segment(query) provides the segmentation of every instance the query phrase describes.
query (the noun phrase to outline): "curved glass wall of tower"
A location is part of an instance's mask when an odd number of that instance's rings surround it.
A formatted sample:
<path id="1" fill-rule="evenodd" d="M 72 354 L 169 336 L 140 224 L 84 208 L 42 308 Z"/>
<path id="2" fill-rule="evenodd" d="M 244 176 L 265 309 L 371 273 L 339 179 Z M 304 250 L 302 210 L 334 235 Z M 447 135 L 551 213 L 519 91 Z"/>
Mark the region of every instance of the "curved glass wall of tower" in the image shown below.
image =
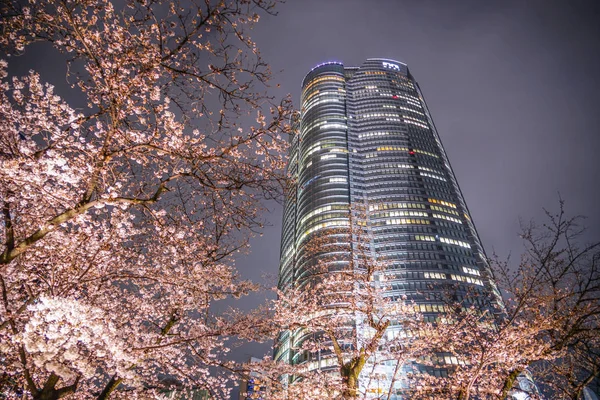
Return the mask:
<path id="1" fill-rule="evenodd" d="M 362 204 L 368 210 L 363 225 L 367 228 L 372 254 L 386 263 L 385 280 L 391 284 L 388 296 L 396 300 L 404 296 L 415 302 L 426 318 L 434 318 L 444 307 L 444 303 L 427 294 L 453 287 L 454 300 L 487 309 L 490 292 L 499 296 L 491 279 L 484 252 L 453 172 L 420 89 L 405 64 L 396 60 L 368 59 L 361 67 L 346 67 L 340 63 L 328 63 L 317 66 L 307 74 L 302 83 L 302 107 L 298 133 L 292 140 L 288 170 L 295 183 L 287 194 L 284 209 L 279 281 L 279 289 L 301 286 L 315 262 L 307 253 L 306 244 L 310 237 L 327 228 L 343 228 L 349 225 L 349 207 Z M 311 360 L 309 354 L 294 351 L 303 340 L 302 331 L 282 333 L 275 347 L 275 358 L 294 364 L 306 364 L 307 369 L 323 368 L 323 359 Z M 383 376 L 392 374 L 383 363 L 366 368 Z M 395 336 L 397 327 L 390 326 L 387 337 Z M 375 383 L 384 388 L 387 382 Z M 375 394 L 379 388 L 368 388 Z"/>

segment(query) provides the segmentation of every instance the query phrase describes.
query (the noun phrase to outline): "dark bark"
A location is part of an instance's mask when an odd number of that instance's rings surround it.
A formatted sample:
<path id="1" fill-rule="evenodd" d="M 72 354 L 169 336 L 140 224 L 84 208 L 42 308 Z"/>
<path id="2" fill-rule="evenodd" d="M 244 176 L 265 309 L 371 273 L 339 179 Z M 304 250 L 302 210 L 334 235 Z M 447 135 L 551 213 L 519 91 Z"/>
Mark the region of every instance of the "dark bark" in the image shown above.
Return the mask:
<path id="1" fill-rule="evenodd" d="M 510 372 L 509 376 L 505 379 L 500 399 L 504 400 L 508 397 L 509 393 L 512 389 L 517 378 L 523 371 L 523 369 L 517 369 Z"/>
<path id="2" fill-rule="evenodd" d="M 104 388 L 103 390 L 97 398 L 97 400 L 107 400 L 112 392 L 121 384 L 123 378 L 119 378 L 116 374 L 111 377 L 111 378 Z"/>
<path id="3" fill-rule="evenodd" d="M 70 385 L 57 389 L 56 390 L 56 385 L 59 381 L 60 377 L 53 373 L 51 373 L 44 385 L 42 389 L 38 390 L 32 394 L 34 400 L 57 400 L 75 392 L 79 383 L 80 377 L 77 377 L 74 383 Z"/>

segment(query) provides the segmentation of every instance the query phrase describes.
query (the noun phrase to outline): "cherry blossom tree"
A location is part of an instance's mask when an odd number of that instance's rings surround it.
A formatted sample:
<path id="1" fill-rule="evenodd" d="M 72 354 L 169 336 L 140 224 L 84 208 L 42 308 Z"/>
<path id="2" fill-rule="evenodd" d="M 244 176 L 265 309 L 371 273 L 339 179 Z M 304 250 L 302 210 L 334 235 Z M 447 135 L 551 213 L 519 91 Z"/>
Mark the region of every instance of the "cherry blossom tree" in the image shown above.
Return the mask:
<path id="1" fill-rule="evenodd" d="M 394 383 L 401 378 L 406 382 L 400 393 L 408 399 L 445 399 L 450 400 L 543 398 L 540 389 L 545 389 L 558 399 L 580 399 L 586 386 L 598 379 L 599 369 L 600 307 L 599 244 L 578 245 L 580 218 L 566 218 L 562 204 L 558 214 L 547 214 L 548 222 L 541 226 L 534 224 L 524 227 L 522 235 L 526 249 L 518 266 L 495 260 L 490 262 L 498 290 L 487 293 L 487 307 L 473 306 L 454 301 L 452 287 L 435 295 L 446 304 L 435 320 L 426 320 L 409 304 L 386 297 L 385 266 L 374 258 L 368 247 L 368 242 L 358 223 L 347 230 L 332 230 L 323 233 L 308 246 L 305 257 L 313 262 L 302 264 L 307 271 L 306 278 L 297 285 L 280 291 L 275 307 L 275 319 L 281 327 L 295 333 L 299 344 L 293 351 L 299 363 L 285 373 L 290 377 L 288 385 L 278 386 L 273 398 L 277 400 L 293 393 L 293 398 L 310 400 L 318 398 L 367 398 L 390 399 L 395 394 Z M 376 365 L 382 361 L 392 362 L 397 366 L 392 380 L 386 380 L 384 390 L 369 391 L 369 384 L 378 379 Z M 482 298 L 483 294 L 475 291 L 471 296 Z M 433 370 L 444 372 L 434 376 Z"/>
<path id="2" fill-rule="evenodd" d="M 306 244 L 306 257 L 312 259 L 304 280 L 297 282 L 296 286 L 278 291 L 278 301 L 274 303 L 275 319 L 283 329 L 293 332 L 301 332 L 302 342 L 293 351 L 303 362 L 296 367 L 296 372 L 290 378 L 292 384 L 284 387 L 288 391 L 294 391 L 296 398 L 354 398 L 363 397 L 379 392 L 392 396 L 394 384 L 402 368 L 423 349 L 422 341 L 417 340 L 416 330 L 421 326 L 421 318 L 413 305 L 401 299 L 394 299 L 385 294 L 389 288 L 385 278 L 385 263 L 376 260 L 371 254 L 367 234 L 361 225 L 359 216 L 351 216 L 351 226 L 347 229 L 333 229 L 324 231 Z M 397 366 L 391 382 L 386 382 L 385 390 L 381 389 L 381 377 L 376 367 L 383 362 L 393 362 Z M 325 384 L 322 379 L 324 375 L 329 377 Z M 361 211 L 353 210 L 353 215 Z M 359 385 L 359 375 L 362 381 Z"/>
<path id="3" fill-rule="evenodd" d="M 547 213 L 548 222 L 541 226 L 532 223 L 524 228 L 522 234 L 526 249 L 516 269 L 506 262 L 493 261 L 492 265 L 498 287 L 504 296 L 504 308 L 496 314 L 451 303 L 447 313 L 432 328 L 435 332 L 430 343 L 437 354 L 447 354 L 458 361 L 450 369 L 448 378 L 440 378 L 424 375 L 414 376 L 415 398 L 440 398 L 465 400 L 470 398 L 493 399 L 507 399 L 522 393 L 532 399 L 540 397 L 537 386 L 548 388 L 556 399 L 579 399 L 585 387 L 599 377 L 600 297 L 600 270 L 598 265 L 600 244 L 580 245 L 578 238 L 583 231 L 579 226 L 580 218 L 566 218 L 562 202 L 558 214 Z M 434 358 L 430 363 L 437 364 Z"/>
<path id="4" fill-rule="evenodd" d="M 36 42 L 51 46 L 67 61 L 66 77 L 72 88 L 55 88 L 33 71 L 23 76 L 9 76 L 7 61 L 0 61 L 0 205 L 2 209 L 0 268 L 0 393 L 7 398 L 57 399 L 62 398 L 146 398 L 175 384 L 206 388 L 216 397 L 225 397 L 228 372 L 215 372 L 211 366 L 226 365 L 227 338 L 260 338 L 260 327 L 243 314 L 213 315 L 211 305 L 217 300 L 245 295 L 257 286 L 238 277 L 231 255 L 246 248 L 250 236 L 261 228 L 262 199 L 277 199 L 285 182 L 283 153 L 291 108 L 288 100 L 277 103 L 265 94 L 270 72 L 247 33 L 262 13 L 273 13 L 274 0 L 179 1 L 107 0 L 0 1 L 0 45 L 7 56 L 20 55 Z M 84 104 L 69 105 L 58 92 L 76 91 L 86 99 Z"/>

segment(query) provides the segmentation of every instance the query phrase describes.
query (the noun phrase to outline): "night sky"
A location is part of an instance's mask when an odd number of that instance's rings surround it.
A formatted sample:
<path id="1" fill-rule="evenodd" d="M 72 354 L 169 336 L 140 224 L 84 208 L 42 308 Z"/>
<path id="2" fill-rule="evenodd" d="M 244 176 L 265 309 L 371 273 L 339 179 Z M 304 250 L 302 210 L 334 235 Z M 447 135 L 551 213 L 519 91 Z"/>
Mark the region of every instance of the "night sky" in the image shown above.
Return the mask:
<path id="1" fill-rule="evenodd" d="M 272 88 L 273 95 L 280 97 L 289 92 L 298 108 L 302 78 L 314 65 L 328 61 L 341 61 L 348 66 L 358 66 L 368 58 L 390 58 L 406 63 L 422 90 L 487 253 L 495 252 L 504 257 L 511 253 L 516 260 L 522 249 L 519 237 L 519 219 L 542 221 L 544 207 L 557 211 L 559 195 L 564 199 L 568 213 L 587 215 L 585 222 L 589 229 L 583 241 L 600 240 L 599 172 L 600 129 L 600 2 L 535 0 L 486 1 L 316 0 L 289 0 L 279 7 L 278 17 L 264 16 L 255 29 L 253 37 L 276 74 L 274 82 L 281 85 L 280 89 Z M 278 266 L 282 208 L 273 204 L 268 218 L 271 224 L 262 236 L 252 240 L 252 253 L 236 260 L 244 277 L 260 280 L 263 274 L 271 274 L 274 284 Z M 58 85 L 44 69 L 47 62 L 42 52 L 16 62 L 34 61 L 26 67 L 40 71 L 44 79 Z M 269 347 L 250 346 L 236 353 L 236 358 L 245 358 Z M 255 296 L 246 306 L 256 304 L 261 300 Z M 61 65 L 60 81 L 64 82 L 64 65 Z"/>
<path id="2" fill-rule="evenodd" d="M 328 61 L 340 61 L 348 66 L 359 65 L 368 58 L 390 58 L 406 63 L 422 90 L 487 253 L 518 260 L 523 248 L 518 235 L 520 221 L 543 220 L 543 207 L 557 212 L 560 194 L 570 215 L 585 215 L 588 229 L 583 241 L 600 240 L 600 160 L 600 2 L 566 1 L 479 1 L 290 0 L 280 7 L 278 16 L 262 18 L 253 35 L 264 57 L 272 66 L 282 90 L 274 95 L 290 93 L 299 108 L 301 78 L 315 65 Z M 274 205 L 269 218 L 271 225 L 262 237 L 252 240 L 252 254 L 237 261 L 243 275 L 253 278 L 277 272 L 282 208 Z M 249 356 L 255 347 L 251 346 L 240 357 Z"/>

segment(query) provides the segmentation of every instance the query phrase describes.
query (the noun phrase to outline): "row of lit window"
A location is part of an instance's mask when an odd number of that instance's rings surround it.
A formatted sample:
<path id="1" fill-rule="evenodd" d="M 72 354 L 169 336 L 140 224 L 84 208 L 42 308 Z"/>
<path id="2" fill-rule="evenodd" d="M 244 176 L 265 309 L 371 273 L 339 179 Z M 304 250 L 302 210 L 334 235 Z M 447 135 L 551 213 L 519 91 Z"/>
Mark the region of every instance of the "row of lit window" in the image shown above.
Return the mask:
<path id="1" fill-rule="evenodd" d="M 426 115 L 418 111 L 404 107 L 400 106 L 398 106 L 398 108 L 404 110 L 412 112 L 422 116 L 424 116 Z M 409 116 L 408 118 L 410 118 Z"/>
<path id="2" fill-rule="evenodd" d="M 306 91 L 318 83 L 330 81 L 331 82 L 344 82 L 344 78 L 340 76 L 334 75 L 326 75 L 328 76 L 323 76 L 315 78 L 316 79 L 311 80 L 311 82 L 304 87 L 304 91 Z"/>
<path id="3" fill-rule="evenodd" d="M 331 177 L 329 180 L 330 183 L 345 183 L 347 182 L 347 178 L 345 177 Z"/>
<path id="4" fill-rule="evenodd" d="M 479 285 L 483 287 L 483 282 L 479 279 L 472 278 L 467 276 L 451 274 L 451 279 L 457 281 L 470 283 Z M 436 279 L 443 280 L 447 279 L 446 274 L 438 272 L 424 272 L 424 278 L 429 279 Z M 463 267 L 463 269 L 467 269 L 471 270 L 472 269 Z"/>
<path id="5" fill-rule="evenodd" d="M 385 136 L 393 134 L 389 132 L 368 132 L 366 133 L 362 133 L 357 136 L 360 138 L 364 138 L 380 136 Z"/>
<path id="6" fill-rule="evenodd" d="M 382 91 L 378 94 L 380 94 L 380 96 L 388 97 L 392 97 L 393 99 L 397 99 L 402 95 L 392 93 L 391 91 Z"/>
<path id="7" fill-rule="evenodd" d="M 394 146 L 379 146 L 381 147 L 377 147 L 377 151 L 408 151 L 410 150 L 406 147 Z"/>
<path id="8" fill-rule="evenodd" d="M 465 362 L 462 360 L 454 356 L 444 356 L 443 359 L 445 364 L 460 365 L 465 365 Z M 441 357 L 437 358 L 440 359 L 441 359 Z"/>
<path id="9" fill-rule="evenodd" d="M 442 237 L 439 237 L 439 240 L 443 243 L 455 245 L 466 248 L 471 248 L 470 244 L 466 242 L 454 239 Z M 434 236 L 424 235 L 416 235 L 415 238 L 416 240 L 429 241 L 436 241 L 436 238 Z"/>
<path id="10" fill-rule="evenodd" d="M 410 100 L 407 100 L 407 103 L 410 105 L 421 108 L 422 110 L 422 106 L 421 105 Z"/>
<path id="11" fill-rule="evenodd" d="M 419 208 L 424 209 L 427 207 L 423 204 L 415 203 L 381 203 L 383 204 L 378 204 L 370 205 L 369 208 L 370 211 L 382 210 L 402 208 Z M 417 199 L 418 202 L 421 199 Z"/>
<path id="12" fill-rule="evenodd" d="M 299 239 L 299 242 L 312 233 L 325 228 L 341 228 L 349 226 L 349 221 L 345 220 L 336 220 L 334 221 L 330 221 L 315 225 L 306 231 L 304 233 Z"/>
<path id="13" fill-rule="evenodd" d="M 431 203 L 443 205 L 449 207 L 456 209 L 457 207 L 455 204 L 447 201 L 431 198 L 426 199 Z"/>
<path id="14" fill-rule="evenodd" d="M 418 234 L 432 234 L 433 230 L 430 225 L 412 225 L 414 226 L 406 225 L 400 225 L 392 226 L 385 225 L 377 227 L 373 227 L 373 232 L 377 237 L 382 236 L 390 236 L 394 237 L 398 235 L 402 235 L 403 236 L 409 233 Z"/>
<path id="15" fill-rule="evenodd" d="M 315 90 L 310 93 L 304 96 L 303 101 L 303 103 L 305 103 L 309 101 L 312 97 L 317 96 L 320 92 L 319 90 Z"/>
<path id="16" fill-rule="evenodd" d="M 319 158 L 322 160 L 325 160 L 335 158 L 338 156 L 336 154 L 332 154 L 330 153 L 328 154 L 323 155 Z"/>
<path id="17" fill-rule="evenodd" d="M 433 216 L 435 218 L 444 219 L 453 222 L 457 223 L 462 224 L 462 221 L 457 218 L 452 217 L 445 215 L 438 214 L 434 213 Z"/>
<path id="18" fill-rule="evenodd" d="M 415 235 L 415 240 L 426 241 L 428 241 L 435 242 L 436 240 L 434 236 L 424 235 Z"/>
<path id="19" fill-rule="evenodd" d="M 335 129 L 333 128 L 340 129 L 345 129 L 348 127 L 344 124 L 334 123 L 327 123 L 320 126 L 321 131 L 322 130 L 327 129 Z"/>
<path id="20" fill-rule="evenodd" d="M 312 218 L 308 224 L 309 226 L 313 226 L 317 223 L 321 221 L 324 221 L 329 220 L 329 221 L 342 218 L 342 219 L 347 218 L 348 214 L 347 212 L 328 212 L 330 213 L 316 215 L 312 217 Z M 301 225 L 299 229 L 305 228 L 304 227 L 304 225 Z"/>
<path id="21" fill-rule="evenodd" d="M 406 99 L 408 104 L 418 107 L 422 109 L 422 107 L 419 102 L 414 100 L 408 99 Z"/>
<path id="22" fill-rule="evenodd" d="M 469 243 L 462 241 L 461 241 L 454 239 L 442 237 L 440 237 L 440 241 L 447 244 L 451 244 L 459 246 L 470 249 L 471 247 Z"/>
<path id="23" fill-rule="evenodd" d="M 320 142 L 317 142 L 315 145 L 311 146 L 311 148 L 306 152 L 305 157 L 309 156 L 313 153 L 317 151 L 321 150 Z"/>
<path id="24" fill-rule="evenodd" d="M 421 172 L 420 175 L 427 177 L 433 178 L 439 180 L 446 182 L 447 180 L 443 177 L 437 175 L 424 172 Z"/>
<path id="25" fill-rule="evenodd" d="M 309 101 L 309 99 L 315 96 L 317 97 L 313 100 L 318 102 L 320 97 L 321 99 L 319 100 L 324 100 L 323 96 L 333 96 L 328 98 L 329 99 L 334 99 L 339 100 L 340 98 L 343 99 L 344 97 L 342 92 L 338 90 L 323 90 L 321 91 L 317 90 L 313 92 L 312 92 L 310 96 L 310 97 L 305 98 L 303 102 L 302 101 L 302 106 L 303 108 L 307 108 L 311 105 Z"/>
<path id="26" fill-rule="evenodd" d="M 399 81 L 395 79 L 391 79 L 393 80 L 391 81 L 397 85 L 408 87 L 414 90 L 414 86 L 411 81 L 403 79 L 402 79 Z"/>
<path id="27" fill-rule="evenodd" d="M 397 85 L 405 87 L 412 90 L 415 90 L 414 85 L 412 83 L 408 82 L 406 83 L 398 83 Z"/>
<path id="28" fill-rule="evenodd" d="M 426 217 L 429 215 L 425 212 L 419 211 L 393 211 L 389 212 L 385 212 L 379 213 L 374 214 L 373 218 L 395 217 L 413 216 L 422 217 Z"/>
<path id="29" fill-rule="evenodd" d="M 386 73 L 382 71 L 364 71 L 363 73 L 366 75 L 386 75 Z"/>
<path id="30" fill-rule="evenodd" d="M 452 280 L 470 283 L 478 285 L 483 286 L 483 282 L 479 279 L 472 278 L 467 276 L 450 274 L 452 275 L 451 276 Z"/>
<path id="31" fill-rule="evenodd" d="M 329 139 L 331 140 L 321 140 L 316 142 L 309 147 L 305 155 L 305 157 L 310 155 L 316 151 L 327 148 L 335 147 L 340 145 L 339 141 L 334 139 Z"/>
<path id="32" fill-rule="evenodd" d="M 427 125 L 407 119 L 404 119 L 402 122 L 403 122 L 420 127 L 426 129 L 430 128 Z M 404 117 L 406 118 L 406 116 Z"/>
<path id="33" fill-rule="evenodd" d="M 380 92 L 380 90 L 373 87 L 373 88 L 366 89 L 368 88 L 362 89 L 356 89 L 351 92 L 354 97 L 365 97 L 370 94 Z"/>
<path id="34" fill-rule="evenodd" d="M 449 310 L 448 306 L 441 304 L 418 304 L 414 306 L 414 310 L 417 312 L 437 312 L 441 313 L 449 311 Z"/>
<path id="35" fill-rule="evenodd" d="M 305 221 L 315 215 L 317 215 L 328 211 L 337 210 L 346 210 L 349 208 L 345 205 L 328 205 L 321 207 L 314 210 L 310 212 L 301 219 L 300 224 L 300 225 L 304 224 Z"/>
<path id="36" fill-rule="evenodd" d="M 396 225 L 400 224 L 402 225 L 406 224 L 417 225 L 425 225 L 430 224 L 429 220 L 420 219 L 406 218 L 401 218 L 399 219 L 389 219 L 385 221 L 386 226 L 387 225 Z"/>
<path id="37" fill-rule="evenodd" d="M 314 128 L 327 123 L 327 119 L 326 121 L 324 118 L 320 118 L 306 126 L 304 124 L 301 128 L 302 135 Z"/>
<path id="38" fill-rule="evenodd" d="M 425 119 L 422 119 L 414 117 L 404 115 L 404 118 L 406 118 L 419 123 L 426 124 L 429 122 Z M 424 115 L 423 113 L 422 115 Z"/>
<path id="39" fill-rule="evenodd" d="M 443 174 L 443 172 L 423 166 L 420 166 L 419 164 L 418 168 L 422 170 L 438 174 Z"/>
<path id="40" fill-rule="evenodd" d="M 336 98 L 326 98 L 324 99 L 320 99 L 311 103 L 311 104 L 304 107 L 303 108 L 303 112 L 305 113 L 307 112 L 315 106 L 320 104 L 327 103 L 337 102 L 341 102 L 341 100 Z"/>
<path id="41" fill-rule="evenodd" d="M 469 274 L 474 275 L 480 276 L 480 272 L 478 270 L 471 268 L 465 267 L 463 266 L 462 268 L 464 272 Z"/>
<path id="42" fill-rule="evenodd" d="M 359 119 L 375 118 L 382 117 L 400 117 L 400 115 L 395 113 L 373 113 L 369 114 L 360 114 L 356 115 L 356 118 Z"/>
<path id="43" fill-rule="evenodd" d="M 424 272 L 424 278 L 429 279 L 446 279 L 446 274 L 437 272 Z"/>

